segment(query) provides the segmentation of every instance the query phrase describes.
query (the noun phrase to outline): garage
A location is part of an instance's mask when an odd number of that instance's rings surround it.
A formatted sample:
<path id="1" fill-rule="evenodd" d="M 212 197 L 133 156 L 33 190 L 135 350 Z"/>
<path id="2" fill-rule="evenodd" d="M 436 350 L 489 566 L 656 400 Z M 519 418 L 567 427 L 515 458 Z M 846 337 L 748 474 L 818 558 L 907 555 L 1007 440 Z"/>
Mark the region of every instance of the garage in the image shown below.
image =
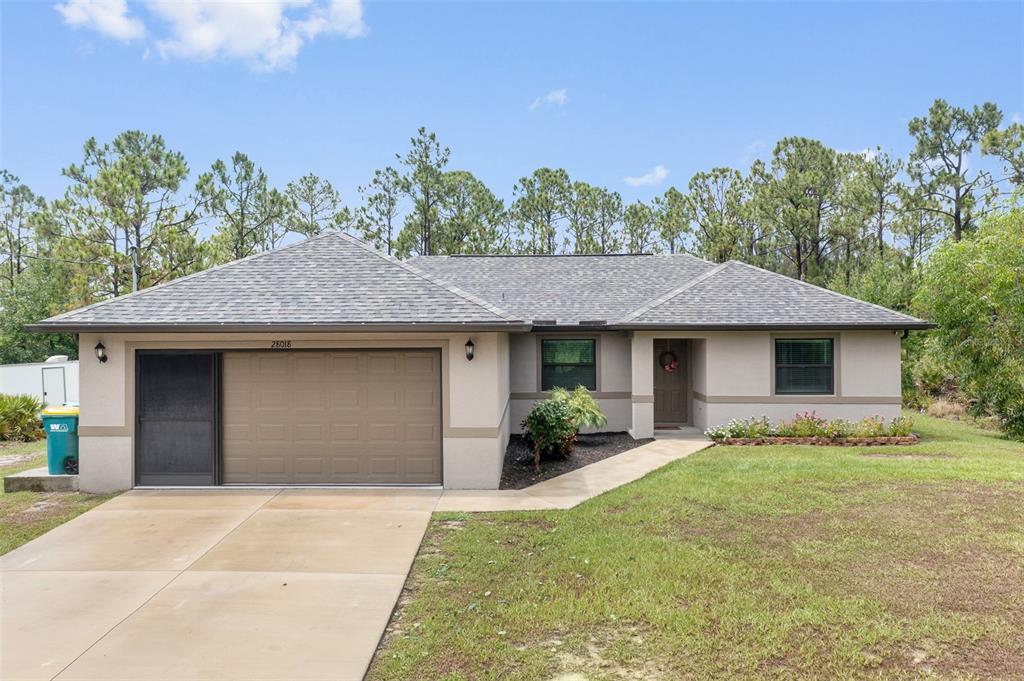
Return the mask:
<path id="1" fill-rule="evenodd" d="M 285 484 L 442 484 L 441 359 L 440 349 L 382 350 L 139 352 L 138 381 L 136 480 L 139 485 Z"/>
<path id="2" fill-rule="evenodd" d="M 222 482 L 226 484 L 438 484 L 442 483 L 441 396 L 441 358 L 438 349 L 395 350 L 360 350 L 259 352 L 225 352 L 222 356 Z"/>

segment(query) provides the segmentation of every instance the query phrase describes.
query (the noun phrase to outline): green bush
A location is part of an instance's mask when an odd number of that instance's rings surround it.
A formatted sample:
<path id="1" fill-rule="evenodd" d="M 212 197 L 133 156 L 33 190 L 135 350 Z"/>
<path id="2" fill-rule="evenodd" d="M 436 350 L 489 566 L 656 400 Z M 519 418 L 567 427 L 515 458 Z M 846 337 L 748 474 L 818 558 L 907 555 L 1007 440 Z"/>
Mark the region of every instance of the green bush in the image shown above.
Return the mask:
<path id="1" fill-rule="evenodd" d="M 867 417 L 858 422 L 854 428 L 853 433 L 854 437 L 878 437 L 888 435 L 888 431 L 883 418 L 879 416 Z"/>
<path id="2" fill-rule="evenodd" d="M 812 411 L 796 415 L 793 421 L 789 422 L 780 422 L 778 432 L 780 436 L 789 437 L 816 437 L 825 436 L 827 421 Z"/>
<path id="3" fill-rule="evenodd" d="M 577 428 L 573 420 L 569 406 L 564 401 L 550 399 L 536 402 L 521 424 L 533 450 L 535 468 L 539 469 L 540 459 L 544 456 L 563 456 L 569 454 L 574 447 Z"/>
<path id="4" fill-rule="evenodd" d="M 723 425 L 708 429 L 705 434 L 713 440 L 729 438 L 754 438 L 776 436 L 778 432 L 776 427 L 765 417 L 740 420 L 734 419 Z"/>
<path id="5" fill-rule="evenodd" d="M 778 425 L 774 425 L 765 417 L 742 420 L 734 419 L 725 424 L 708 429 L 705 434 L 713 440 L 733 438 L 798 437 L 817 437 L 833 439 L 855 437 L 907 436 L 911 434 L 913 423 L 911 419 L 904 417 L 895 418 L 887 424 L 881 416 L 866 417 L 857 423 L 840 419 L 826 420 L 812 411 L 796 415 L 792 421 L 781 421 Z"/>
<path id="6" fill-rule="evenodd" d="M 908 436 L 912 434 L 912 427 L 913 423 L 912 419 L 905 417 L 898 417 L 891 421 L 888 427 L 888 434 L 892 436 Z"/>
<path id="7" fill-rule="evenodd" d="M 12 395 L 0 394 L 0 440 L 7 440 L 30 441 L 38 439 L 43 435 L 41 424 L 38 414 L 43 408 L 42 402 L 30 395 Z"/>
<path id="8" fill-rule="evenodd" d="M 574 389 L 571 393 L 562 387 L 551 389 L 550 399 L 556 401 L 565 403 L 569 409 L 572 420 L 578 430 L 585 427 L 599 429 L 607 425 L 607 419 L 596 401 L 585 387 L 581 385 Z"/>
<path id="9" fill-rule="evenodd" d="M 965 395 L 975 415 L 993 414 L 998 417 L 1001 429 L 1009 436 L 1024 440 L 1024 354 L 1021 343 L 1024 333 L 1024 308 L 1021 285 L 1024 280 L 1024 209 L 1015 207 L 1005 212 L 997 212 L 985 218 L 976 233 L 961 240 L 944 242 L 930 255 L 924 269 L 923 284 L 914 298 L 919 313 L 940 325 L 931 333 L 942 361 L 951 367 L 960 391 Z"/>

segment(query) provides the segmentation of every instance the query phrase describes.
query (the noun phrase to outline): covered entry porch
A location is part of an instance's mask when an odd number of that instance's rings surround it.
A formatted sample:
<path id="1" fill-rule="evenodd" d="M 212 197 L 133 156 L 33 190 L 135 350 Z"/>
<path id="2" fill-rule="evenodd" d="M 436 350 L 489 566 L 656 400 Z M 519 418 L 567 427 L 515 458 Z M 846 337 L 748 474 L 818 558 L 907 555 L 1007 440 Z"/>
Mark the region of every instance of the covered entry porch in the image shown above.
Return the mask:
<path id="1" fill-rule="evenodd" d="M 706 391 L 706 351 L 707 343 L 706 338 L 670 332 L 634 332 L 631 342 L 632 418 L 631 435 L 636 438 L 648 438 L 657 433 L 660 438 L 673 435 L 690 436 L 704 428 L 703 411 L 698 399 Z"/>

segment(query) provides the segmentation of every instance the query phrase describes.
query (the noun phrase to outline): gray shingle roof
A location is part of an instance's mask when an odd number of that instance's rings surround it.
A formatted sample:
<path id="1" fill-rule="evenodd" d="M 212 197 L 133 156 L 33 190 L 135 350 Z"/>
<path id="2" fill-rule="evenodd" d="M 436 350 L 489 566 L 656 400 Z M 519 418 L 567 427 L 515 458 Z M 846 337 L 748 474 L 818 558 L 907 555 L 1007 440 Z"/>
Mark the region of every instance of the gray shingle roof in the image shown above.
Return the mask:
<path id="1" fill-rule="evenodd" d="M 688 255 L 655 255 L 593 256 L 517 256 L 419 257 L 411 260 L 417 267 L 491 301 L 538 326 L 583 324 L 601 319 L 611 328 L 841 328 L 926 328 L 932 325 L 918 319 L 737 261 L 717 265 Z"/>
<path id="2" fill-rule="evenodd" d="M 39 330 L 84 330 L 92 328 L 188 328 L 274 327 L 331 327 L 407 325 L 521 326 L 521 321 L 496 306 L 402 262 L 383 255 L 354 238 L 342 234 L 331 233 L 276 250 L 223 265 L 132 294 L 78 309 L 46 320 L 32 327 Z"/>
<path id="3" fill-rule="evenodd" d="M 44 320 L 29 329 L 57 331 L 165 329 L 169 330 L 306 329 L 508 328 L 524 330 L 532 326 L 604 326 L 623 329 L 660 328 L 928 328 L 927 322 L 736 261 L 717 265 L 688 255 L 416 257 L 407 264 L 383 255 L 348 235 L 331 233 Z"/>
<path id="4" fill-rule="evenodd" d="M 679 287 L 668 295 L 644 305 L 614 323 L 635 328 L 647 326 L 736 327 L 768 327 L 781 328 L 809 326 L 888 328 L 920 328 L 928 325 L 922 320 L 737 261 L 730 261 Z"/>
<path id="5" fill-rule="evenodd" d="M 662 295 L 714 267 L 712 263 L 687 255 L 651 255 L 567 256 L 420 256 L 409 261 L 416 267 L 465 290 L 471 291 L 521 318 L 539 325 L 541 321 L 575 325 L 583 321 L 603 320 L 609 323 L 632 312 L 650 300 Z"/>

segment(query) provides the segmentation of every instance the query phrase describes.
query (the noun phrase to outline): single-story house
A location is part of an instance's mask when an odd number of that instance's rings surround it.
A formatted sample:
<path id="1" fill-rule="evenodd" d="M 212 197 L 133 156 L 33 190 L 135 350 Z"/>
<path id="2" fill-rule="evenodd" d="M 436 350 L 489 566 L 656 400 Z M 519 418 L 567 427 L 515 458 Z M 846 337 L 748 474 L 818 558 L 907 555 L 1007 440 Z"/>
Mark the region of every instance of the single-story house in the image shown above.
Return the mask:
<path id="1" fill-rule="evenodd" d="M 592 391 L 608 418 L 608 428 L 645 439 L 661 428 L 708 427 L 736 418 L 765 415 L 776 420 L 811 409 L 827 417 L 897 416 L 901 407 L 900 336 L 908 330 L 930 327 L 927 322 L 739 262 L 712 263 L 687 255 L 517 256 L 428 256 L 400 262 L 345 234 L 331 233 L 46 319 L 30 329 L 78 333 L 81 360 L 80 487 L 91 492 L 164 485 L 413 484 L 485 489 L 498 487 L 506 443 L 532 404 L 554 387 L 583 385 Z"/>

